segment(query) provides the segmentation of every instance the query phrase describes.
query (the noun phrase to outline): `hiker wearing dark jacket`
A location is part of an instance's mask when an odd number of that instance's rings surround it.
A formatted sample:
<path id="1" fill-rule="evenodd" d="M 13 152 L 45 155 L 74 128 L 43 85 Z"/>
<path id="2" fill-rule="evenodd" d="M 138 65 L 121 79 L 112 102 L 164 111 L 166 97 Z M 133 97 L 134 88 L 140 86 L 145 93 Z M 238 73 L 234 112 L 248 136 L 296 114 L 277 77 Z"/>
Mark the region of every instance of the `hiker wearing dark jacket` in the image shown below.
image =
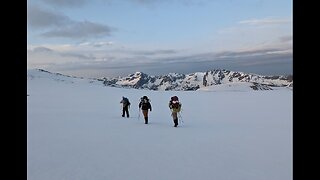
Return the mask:
<path id="1" fill-rule="evenodd" d="M 182 104 L 181 106 L 181 102 L 180 104 L 179 100 L 177 96 L 173 96 L 169 102 L 169 107 L 171 111 L 171 115 L 173 119 L 174 125 L 174 127 L 177 127 L 178 125 L 178 112 L 180 112 Z"/>
<path id="2" fill-rule="evenodd" d="M 145 124 L 148 124 L 148 112 L 149 108 L 151 112 L 152 111 L 152 107 L 151 106 L 150 101 L 147 96 L 143 96 L 141 99 L 140 103 L 139 104 L 139 110 L 141 109 L 144 116 L 145 122 Z"/>
<path id="3" fill-rule="evenodd" d="M 125 116 L 126 113 L 128 119 L 129 117 L 129 108 L 131 103 L 130 103 L 128 98 L 124 97 L 121 98 L 123 99 L 119 102 L 122 103 L 122 108 L 123 106 L 122 111 L 122 117 L 126 117 Z"/>

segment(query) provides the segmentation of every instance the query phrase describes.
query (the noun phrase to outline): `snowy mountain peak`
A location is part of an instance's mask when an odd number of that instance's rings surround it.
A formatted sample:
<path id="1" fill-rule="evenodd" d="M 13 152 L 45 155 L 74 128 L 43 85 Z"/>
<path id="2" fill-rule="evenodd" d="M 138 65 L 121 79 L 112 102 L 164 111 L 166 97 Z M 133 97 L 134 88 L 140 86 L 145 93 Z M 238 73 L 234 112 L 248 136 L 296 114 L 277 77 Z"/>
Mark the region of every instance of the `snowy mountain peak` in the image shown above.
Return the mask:
<path id="1" fill-rule="evenodd" d="M 145 73 L 141 72 L 136 72 L 133 74 L 128 75 L 131 77 L 140 77 L 146 75 Z"/>

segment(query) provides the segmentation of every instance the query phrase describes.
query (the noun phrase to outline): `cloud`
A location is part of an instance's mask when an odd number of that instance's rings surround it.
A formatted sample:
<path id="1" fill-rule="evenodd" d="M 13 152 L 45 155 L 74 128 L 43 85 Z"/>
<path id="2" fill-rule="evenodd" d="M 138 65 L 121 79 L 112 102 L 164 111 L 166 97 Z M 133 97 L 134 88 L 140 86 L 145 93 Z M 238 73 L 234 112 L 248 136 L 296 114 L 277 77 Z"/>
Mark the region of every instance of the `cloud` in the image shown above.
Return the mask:
<path id="1" fill-rule="evenodd" d="M 277 48 L 281 46 L 289 46 L 293 43 L 290 41 L 290 37 L 292 37 L 292 21 L 288 18 L 262 18 L 264 19 L 245 20 L 231 26 L 217 30 L 215 34 L 212 39 L 211 44 L 214 49 L 220 51 L 227 50 L 248 49 L 254 47 L 263 47 L 268 46 L 272 48 Z M 225 46 L 220 46 L 222 42 Z"/>
<path id="2" fill-rule="evenodd" d="M 283 43 L 288 42 L 292 42 L 293 38 L 291 34 L 290 36 L 285 36 L 279 37 L 280 42 L 285 42 Z"/>
<path id="3" fill-rule="evenodd" d="M 245 24 L 258 26 L 256 25 L 269 25 L 280 24 L 284 24 L 291 23 L 292 21 L 291 19 L 287 19 L 281 18 L 283 19 L 275 18 L 266 18 L 262 19 L 256 19 L 244 20 L 237 23 L 241 24 Z"/>
<path id="4" fill-rule="evenodd" d="M 144 4 L 147 3 L 154 3 L 161 2 L 161 0 L 131 0 L 131 1 Z M 164 0 L 164 1 L 165 1 L 166 0 Z M 162 2 L 163 2 L 163 1 L 162 0 Z"/>
<path id="5" fill-rule="evenodd" d="M 195 3 L 207 1 L 209 0 L 129 0 L 131 1 L 141 3 L 152 3 L 167 2 L 172 2 L 187 3 Z"/>
<path id="6" fill-rule="evenodd" d="M 112 31 L 116 30 L 115 29 L 110 27 L 109 26 L 91 22 L 89 21 L 84 21 L 82 22 L 74 22 L 66 26 L 60 27 L 46 32 L 42 34 L 43 36 L 48 37 L 52 37 L 71 38 L 76 38 L 76 39 L 80 38 L 101 37 L 106 36 L 110 36 Z"/>
<path id="7" fill-rule="evenodd" d="M 241 71 L 251 73 L 255 73 L 263 75 L 277 75 L 292 74 L 292 49 L 288 47 L 289 48 L 271 48 L 268 47 L 260 49 L 253 49 L 245 51 L 227 51 L 215 53 L 204 53 L 189 55 L 182 55 L 174 57 L 167 57 L 155 59 L 153 63 L 153 67 L 141 67 L 147 70 L 145 72 L 153 73 L 160 72 L 160 68 L 162 73 L 168 72 L 191 73 L 191 72 L 206 71 L 212 69 L 218 68 L 236 71 Z"/>
<path id="8" fill-rule="evenodd" d="M 99 47 L 112 46 L 114 43 L 110 41 L 106 41 L 108 42 L 88 42 L 80 43 L 79 46 L 84 46 Z"/>
<path id="9" fill-rule="evenodd" d="M 65 53 L 60 53 L 58 54 L 62 57 L 70 58 L 74 58 L 78 60 L 84 61 L 87 60 L 92 61 L 96 59 L 96 57 L 95 57 L 91 54 L 84 54 L 69 52 Z"/>
<path id="10" fill-rule="evenodd" d="M 60 13 L 55 12 L 39 8 L 38 6 L 30 6 L 28 7 L 27 16 L 27 20 L 29 27 L 36 28 L 40 28 L 58 26 L 62 26 L 72 22 L 68 17 Z"/>
<path id="11" fill-rule="evenodd" d="M 110 36 L 112 32 L 117 29 L 106 25 L 92 22 L 88 21 L 75 21 L 66 16 L 62 13 L 52 11 L 34 6 L 30 6 L 28 9 L 28 26 L 32 28 L 44 29 L 48 29 L 45 33 L 40 34 L 44 37 L 49 37 L 54 38 L 58 37 L 61 38 L 78 39 L 93 38 L 106 36 Z"/>
<path id="12" fill-rule="evenodd" d="M 42 46 L 38 47 L 37 47 L 32 50 L 29 51 L 40 53 L 45 52 L 52 52 L 53 50 L 49 48 L 45 47 L 40 47 Z"/>
<path id="13" fill-rule="evenodd" d="M 178 51 L 177 50 L 169 49 L 160 49 L 158 50 L 123 50 L 123 52 L 134 55 L 150 56 L 165 55 L 172 55 L 178 53 Z"/>
<path id="14" fill-rule="evenodd" d="M 86 4 L 89 0 L 40 0 L 43 2 L 50 5 L 62 7 L 80 7 Z"/>
<path id="15" fill-rule="evenodd" d="M 234 50 L 218 52 L 196 53 L 190 55 L 190 52 L 172 49 L 145 50 L 128 48 L 122 48 L 120 44 L 106 45 L 108 42 L 100 42 L 105 45 L 97 49 L 94 42 L 86 42 L 77 45 L 51 46 L 46 46 L 34 47 L 32 53 L 29 53 L 29 64 L 34 67 L 46 65 L 47 70 L 66 72 L 71 75 L 78 75 L 84 77 L 106 77 L 125 76 L 136 71 L 141 71 L 151 75 L 159 75 L 171 72 L 186 73 L 205 71 L 218 68 L 236 71 L 240 71 L 265 75 L 275 75 L 292 74 L 292 46 L 269 46 L 254 48 L 243 50 Z"/>
<path id="16" fill-rule="evenodd" d="M 208 0 L 127 0 L 125 1 L 129 1 L 133 3 L 145 6 L 150 6 L 155 7 L 156 5 L 163 4 L 170 5 L 174 3 L 175 4 L 189 6 L 198 5 L 196 6 L 203 5 L 207 2 L 205 1 L 210 1 Z M 109 2 L 112 1 L 116 1 L 114 0 L 109 0 Z M 214 0 L 210 0 L 212 1 Z"/>
<path id="17" fill-rule="evenodd" d="M 58 62 L 63 64 L 65 60 L 69 58 L 74 59 L 77 61 L 89 60 L 93 60 L 95 58 L 91 55 L 88 55 L 88 54 L 70 51 L 59 51 L 55 50 L 45 47 L 39 46 L 41 47 L 37 47 L 28 50 L 28 55 L 31 59 L 35 57 L 36 57 L 37 60 L 44 62 L 48 62 L 50 64 L 54 64 L 52 63 Z M 58 59 L 61 58 L 63 59 Z M 42 61 L 41 59 L 42 57 Z"/>
<path id="18" fill-rule="evenodd" d="M 291 27 L 292 21 L 288 18 L 264 18 L 262 19 L 255 19 L 239 21 L 238 23 L 230 27 L 228 27 L 221 29 L 217 31 L 219 34 L 235 34 L 241 38 L 240 34 L 244 34 L 261 33 L 271 32 L 272 36 L 277 35 L 275 32 L 279 33 L 280 29 L 280 27 L 285 27 L 288 29 L 285 29 L 286 33 L 290 33 L 291 32 L 287 30 L 292 28 Z"/>
<path id="19" fill-rule="evenodd" d="M 228 58 L 242 58 L 255 57 L 268 55 L 273 54 L 291 54 L 292 52 L 292 50 L 287 48 L 265 48 L 263 49 L 258 49 L 243 51 L 228 51 L 217 53 L 216 52 L 215 57 L 219 59 Z"/>

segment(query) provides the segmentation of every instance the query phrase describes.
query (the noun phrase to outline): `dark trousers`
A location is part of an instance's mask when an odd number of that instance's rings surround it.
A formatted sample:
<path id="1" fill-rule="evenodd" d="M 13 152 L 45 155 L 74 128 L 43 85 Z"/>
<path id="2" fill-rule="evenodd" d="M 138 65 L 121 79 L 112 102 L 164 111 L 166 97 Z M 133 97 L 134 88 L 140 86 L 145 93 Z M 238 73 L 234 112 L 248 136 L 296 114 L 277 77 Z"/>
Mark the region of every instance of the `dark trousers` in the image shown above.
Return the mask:
<path id="1" fill-rule="evenodd" d="M 148 124 L 148 110 L 142 110 L 143 116 L 144 114 L 145 124 Z"/>
<path id="2" fill-rule="evenodd" d="M 129 113 L 128 106 L 124 106 L 123 109 L 122 113 L 122 117 L 126 117 L 125 116 L 126 113 L 127 117 L 129 117 Z"/>
<path id="3" fill-rule="evenodd" d="M 172 112 L 172 115 L 175 128 L 176 127 L 178 126 L 178 117 L 177 112 Z"/>

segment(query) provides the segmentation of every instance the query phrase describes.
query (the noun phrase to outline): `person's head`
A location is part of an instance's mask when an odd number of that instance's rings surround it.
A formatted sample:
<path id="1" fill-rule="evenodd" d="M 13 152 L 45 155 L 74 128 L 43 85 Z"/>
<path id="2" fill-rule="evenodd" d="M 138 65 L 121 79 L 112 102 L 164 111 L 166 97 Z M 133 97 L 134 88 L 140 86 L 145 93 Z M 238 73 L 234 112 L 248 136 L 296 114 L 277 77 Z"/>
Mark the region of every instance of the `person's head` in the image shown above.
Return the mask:
<path id="1" fill-rule="evenodd" d="M 172 96 L 171 99 L 171 101 L 179 101 L 178 97 L 176 96 Z"/>
<path id="2" fill-rule="evenodd" d="M 141 101 L 146 102 L 150 101 L 149 100 L 147 96 L 143 96 L 142 98 L 141 96 Z"/>

